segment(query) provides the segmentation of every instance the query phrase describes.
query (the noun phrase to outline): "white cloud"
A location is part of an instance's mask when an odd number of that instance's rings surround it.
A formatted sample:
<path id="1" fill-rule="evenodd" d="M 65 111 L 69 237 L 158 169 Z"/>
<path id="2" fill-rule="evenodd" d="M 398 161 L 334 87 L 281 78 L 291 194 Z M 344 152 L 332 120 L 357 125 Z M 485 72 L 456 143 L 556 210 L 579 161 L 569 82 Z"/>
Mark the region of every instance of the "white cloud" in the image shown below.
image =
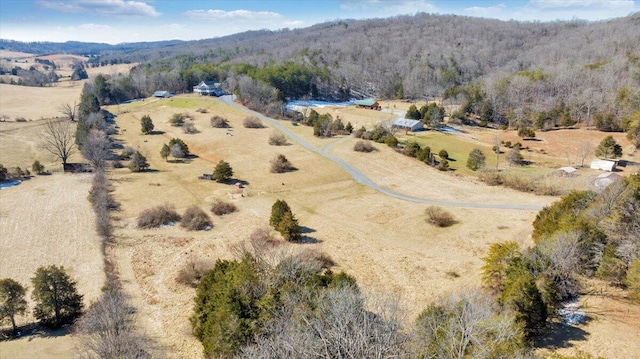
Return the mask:
<path id="1" fill-rule="evenodd" d="M 543 9 L 561 9 L 591 8 L 632 8 L 634 7 L 634 0 L 531 0 L 530 5 L 531 7 Z"/>
<path id="2" fill-rule="evenodd" d="M 418 12 L 438 12 L 438 8 L 436 6 L 425 0 L 342 0 L 340 7 L 341 10 L 348 11 L 360 11 L 364 17 L 374 14 L 386 16 L 391 16 L 409 14 L 414 14 Z"/>
<path id="3" fill-rule="evenodd" d="M 40 0 L 38 3 L 45 8 L 62 12 L 81 13 L 97 13 L 103 15 L 131 16 L 154 17 L 161 15 L 154 7 L 142 1 L 108 0 L 72 0 L 64 1 Z"/>
<path id="4" fill-rule="evenodd" d="M 185 12 L 184 15 L 188 17 L 197 19 L 218 20 L 226 19 L 227 20 L 235 19 L 250 20 L 266 20 L 281 19 L 284 17 L 276 12 L 260 11 L 252 11 L 240 9 L 238 10 L 228 11 L 213 9 L 208 10 L 190 10 Z"/>
<path id="5" fill-rule="evenodd" d="M 572 19 L 599 20 L 626 16 L 633 12 L 640 10 L 633 0 L 531 0 L 529 4 L 522 9 L 522 16 L 515 19 L 528 20 L 568 20 Z"/>
<path id="6" fill-rule="evenodd" d="M 487 17 L 495 17 L 504 11 L 506 7 L 504 4 L 499 4 L 495 6 L 486 7 L 474 6 L 463 9 L 463 13 L 468 16 Z"/>
<path id="7" fill-rule="evenodd" d="M 100 31 L 109 31 L 114 29 L 112 27 L 108 25 L 100 24 L 86 23 L 88 24 L 82 24 L 74 27 L 68 28 L 71 30 L 69 31 L 74 31 L 76 29 L 78 30 L 91 31 L 95 30 Z"/>

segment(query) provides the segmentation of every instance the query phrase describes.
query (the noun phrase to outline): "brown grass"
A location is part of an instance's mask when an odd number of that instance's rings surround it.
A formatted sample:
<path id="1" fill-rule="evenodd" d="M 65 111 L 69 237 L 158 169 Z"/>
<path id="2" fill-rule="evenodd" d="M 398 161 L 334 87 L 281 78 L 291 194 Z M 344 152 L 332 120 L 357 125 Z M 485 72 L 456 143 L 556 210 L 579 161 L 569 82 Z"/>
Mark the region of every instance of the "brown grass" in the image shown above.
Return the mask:
<path id="1" fill-rule="evenodd" d="M 0 276 L 12 278 L 27 287 L 31 287 L 30 279 L 37 268 L 44 265 L 62 265 L 78 284 L 78 292 L 84 296 L 85 307 L 99 296 L 101 287 L 105 284 L 101 246 L 101 241 L 94 229 L 94 215 L 87 197 L 91 182 L 91 174 L 54 174 L 50 176 L 38 176 L 15 187 L 0 191 L 0 253 L 4 253 L 0 264 Z M 19 340 L 0 343 L 0 358 L 45 358 L 70 357 L 74 343 L 70 335 L 52 333 L 54 336 L 26 336 Z M 24 325 L 34 321 L 34 317 L 30 314 L 24 317 L 18 317 L 18 325 Z M 34 307 L 29 295 L 26 295 L 30 308 Z"/>
<path id="2" fill-rule="evenodd" d="M 168 358 L 202 358 L 201 346 L 192 336 L 188 319 L 193 305 L 193 289 L 175 282 L 180 271 L 195 260 L 211 261 L 234 258 L 232 247 L 251 237 L 254 230 L 267 226 L 271 206 L 275 200 L 286 198 L 305 230 L 305 236 L 315 240 L 304 245 L 310 250 L 327 253 L 326 261 L 335 263 L 333 271 L 345 271 L 354 276 L 364 290 L 387 292 L 401 295 L 407 307 L 407 324 L 429 303 L 462 287 L 478 285 L 482 259 L 491 243 L 513 239 L 524 245 L 530 245 L 531 224 L 537 211 L 513 211 L 489 209 L 446 208 L 454 217 L 463 220 L 445 231 L 424 221 L 424 205 L 395 199 L 358 184 L 343 170 L 332 162 L 297 145 L 275 147 L 268 144 L 270 132 L 245 129 L 242 124 L 246 114 L 221 104 L 217 99 L 183 94 L 170 99 L 152 99 L 108 108 L 119 115 L 117 121 L 122 130 L 119 139 L 142 152 L 157 171 L 134 175 L 125 169 L 114 169 L 111 174 L 115 198 L 121 205 L 115 228 L 117 266 L 125 287 L 139 313 L 140 327 L 170 350 Z M 318 148 L 339 140 L 328 152 L 354 166 L 372 181 L 400 193 L 442 201 L 547 205 L 557 197 L 542 197 L 502 187 L 490 187 L 474 179 L 453 173 L 442 173 L 383 146 L 375 153 L 365 154 L 353 151 L 355 139 L 322 139 L 314 137 L 309 126 L 290 126 L 291 130 Z M 136 230 L 136 217 L 143 209 L 171 202 L 181 211 L 195 204 L 203 208 L 226 196 L 239 210 L 235 215 L 218 218 L 215 228 L 207 232 L 189 232 L 177 226 L 153 231 Z M 195 111 L 192 122 L 203 131 L 185 139 L 195 156 L 189 163 L 169 163 L 160 158 L 159 148 L 171 138 L 178 137 L 183 131 L 166 123 L 172 113 L 206 108 L 209 115 Z M 203 173 L 209 173 L 222 158 L 233 166 L 235 177 L 248 183 L 243 191 L 231 186 L 197 179 Z M 334 109 L 345 123 L 350 121 L 355 127 L 377 123 L 394 116 L 383 111 L 349 109 Z M 616 331 L 610 327 L 592 327 L 588 342 L 611 340 L 610 345 L 600 352 L 612 357 L 637 356 L 638 352 L 617 350 L 625 345 L 601 331 Z M 269 160 L 279 153 L 285 155 L 300 170 L 282 174 L 269 174 Z M 142 136 L 139 132 L 139 119 L 142 114 L 149 114 L 164 135 Z M 212 112 L 226 118 L 234 129 L 232 137 L 209 126 Z M 626 322 L 625 331 L 631 335 L 640 333 L 637 322 Z"/>

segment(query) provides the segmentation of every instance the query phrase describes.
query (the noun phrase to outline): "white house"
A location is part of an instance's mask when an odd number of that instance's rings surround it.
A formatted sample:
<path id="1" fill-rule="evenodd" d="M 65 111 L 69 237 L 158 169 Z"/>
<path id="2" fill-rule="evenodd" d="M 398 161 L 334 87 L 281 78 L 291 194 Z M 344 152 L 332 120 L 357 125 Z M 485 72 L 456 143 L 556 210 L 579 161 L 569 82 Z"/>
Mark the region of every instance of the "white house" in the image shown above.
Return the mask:
<path id="1" fill-rule="evenodd" d="M 616 169 L 617 161 L 613 160 L 600 159 L 596 159 L 591 162 L 590 167 L 591 169 L 595 169 L 607 171 L 611 172 L 615 170 Z"/>
<path id="2" fill-rule="evenodd" d="M 221 96 L 225 93 L 220 89 L 221 84 L 217 82 L 209 82 L 201 81 L 198 85 L 193 87 L 193 92 L 205 96 Z"/>
<path id="3" fill-rule="evenodd" d="M 398 118 L 393 121 L 393 126 L 399 128 L 406 129 L 412 131 L 416 131 L 424 129 L 424 125 L 423 122 L 416 120 L 410 119 Z"/>

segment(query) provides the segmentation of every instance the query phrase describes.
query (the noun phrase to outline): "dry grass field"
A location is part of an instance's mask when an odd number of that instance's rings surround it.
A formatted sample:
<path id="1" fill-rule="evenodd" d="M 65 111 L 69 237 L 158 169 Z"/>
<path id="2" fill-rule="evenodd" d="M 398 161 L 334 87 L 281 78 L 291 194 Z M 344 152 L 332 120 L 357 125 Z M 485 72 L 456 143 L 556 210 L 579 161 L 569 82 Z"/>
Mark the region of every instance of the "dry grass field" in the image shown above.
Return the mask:
<path id="1" fill-rule="evenodd" d="M 458 222 L 450 228 L 437 228 L 426 223 L 424 213 L 426 205 L 393 198 L 357 183 L 337 164 L 292 142 L 286 146 L 270 146 L 268 140 L 273 128 L 247 129 L 242 126 L 245 113 L 227 106 L 215 98 L 182 95 L 167 99 L 150 99 L 106 108 L 116 115 L 120 133 L 115 137 L 125 145 L 141 151 L 149 160 L 152 169 L 143 173 L 131 173 L 126 167 L 108 172 L 122 209 L 115 213 L 115 246 L 110 253 L 115 257 L 122 282 L 137 309 L 140 328 L 159 343 L 171 358 L 202 358 L 201 345 L 192 337 L 189 322 L 195 290 L 175 282 L 178 272 L 191 260 L 209 260 L 233 257 L 232 247 L 247 238 L 256 228 L 267 227 L 271 205 L 278 199 L 286 199 L 304 229 L 305 241 L 291 245 L 292 250 L 316 249 L 327 253 L 336 263 L 336 271 L 343 270 L 354 276 L 366 292 L 399 295 L 406 309 L 406 320 L 409 324 L 431 301 L 479 284 L 482 259 L 491 243 L 515 239 L 523 246 L 531 245 L 532 222 L 538 211 L 460 208 L 447 208 Z M 435 200 L 473 203 L 547 205 L 557 199 L 518 192 L 501 187 L 489 187 L 459 171 L 442 173 L 377 143 L 378 151 L 366 154 L 352 151 L 355 138 L 320 139 L 312 137 L 312 128 L 281 123 L 318 149 L 333 144 L 327 152 L 350 164 L 374 182 L 399 193 Z M 55 174 L 48 177 L 38 177 L 0 193 L 1 206 L 0 219 L 3 242 L 11 222 L 39 223 L 40 218 L 57 218 L 61 208 L 71 207 L 86 215 L 76 219 L 84 229 L 84 238 L 95 238 L 92 218 L 86 196 L 90 181 L 88 176 Z M 571 337 L 559 345 L 564 352 L 578 348 L 609 358 L 640 356 L 640 348 L 634 348 L 632 338 L 640 336 L 637 307 L 630 307 L 631 315 L 623 315 L 624 301 L 615 298 L 597 301 L 598 296 L 585 296 L 586 308 L 593 319 L 581 328 L 587 335 Z M 218 199 L 234 202 L 239 212 L 222 217 L 212 216 L 214 226 L 210 231 L 190 232 L 178 226 L 147 230 L 136 229 L 136 218 L 141 210 L 165 203 L 174 204 L 180 214 L 194 203 L 209 212 L 210 205 Z M 38 154 L 33 138 L 38 131 L 39 121 L 22 123 L 0 123 L 0 163 L 24 166 L 32 162 Z M 24 253 L 6 268 L 19 269 L 22 283 L 28 284 L 33 258 L 55 258 L 72 261 L 67 265 L 79 282 L 90 270 L 73 262 L 68 252 L 54 251 L 65 247 L 51 233 L 45 245 L 17 247 L 21 251 L 47 250 L 47 254 L 31 258 Z M 0 342 L 0 358 L 16 357 L 29 353 L 38 358 L 66 357 L 53 349 L 35 353 L 49 344 L 69 349 L 73 345 L 71 336 Z M 491 134 L 480 131 L 455 137 L 422 132 L 423 140 L 450 146 L 463 153 L 469 145 L 490 146 Z M 351 121 L 356 127 L 385 121 L 395 116 L 390 113 L 342 108 L 335 110 L 344 122 Z M 229 161 L 234 171 L 234 178 L 246 184 L 244 193 L 233 185 L 201 180 L 197 176 L 211 172 L 219 160 Z M 172 138 L 182 138 L 194 155 L 182 163 L 160 158 L 160 148 Z M 199 133 L 186 135 L 181 128 L 169 126 L 168 119 L 177 112 L 188 113 Z M 284 154 L 298 170 L 290 173 L 274 174 L 269 172 L 269 161 L 278 154 Z M 152 135 L 141 135 L 140 118 L 145 115 L 152 117 L 156 132 Z M 229 119 L 231 129 L 211 128 L 209 121 L 214 114 Z M 537 135 L 548 146 L 553 146 L 564 134 L 556 131 Z M 12 204 L 47 199 L 47 206 L 30 206 L 15 212 Z M 104 278 L 101 273 L 97 288 L 79 287 L 87 300 L 94 299 Z M 94 271 L 101 272 L 102 264 L 97 248 L 86 248 L 100 260 L 89 263 Z M 563 163 L 566 159 L 533 152 L 541 159 Z M 1 97 L 3 110 L 19 112 L 12 103 Z M 26 106 L 27 102 L 15 96 L 15 106 Z M 33 208 L 40 208 L 45 215 L 34 217 Z M 37 110 L 55 112 L 55 104 Z M 616 335 L 617 328 L 624 328 L 624 334 Z M 59 223 L 42 230 L 53 231 Z M 587 136 L 581 129 L 573 134 Z M 397 103 L 398 110 L 409 104 Z"/>
<path id="2" fill-rule="evenodd" d="M 292 246 L 297 249 L 316 249 L 326 252 L 337 264 L 335 270 L 343 270 L 355 276 L 361 286 L 368 292 L 399 294 L 407 310 L 406 320 L 410 322 L 431 301 L 478 284 L 482 257 L 491 243 L 514 239 L 524 246 L 530 245 L 531 224 L 537 211 L 455 208 L 448 208 L 459 223 L 447 229 L 439 229 L 426 224 L 423 213 L 426 206 L 395 199 L 355 183 L 346 172 L 330 161 L 295 144 L 281 147 L 269 146 L 267 142 L 272 129 L 245 129 L 241 123 L 247 115 L 225 106 L 216 99 L 188 95 L 167 99 L 151 99 L 111 109 L 121 130 L 119 138 L 149 157 L 152 169 L 149 173 L 133 174 L 125 169 L 113 170 L 112 179 L 116 185 L 116 197 L 123 205 L 116 232 L 119 244 L 118 256 L 127 287 L 139 304 L 143 327 L 176 358 L 201 358 L 200 346 L 190 334 L 189 318 L 194 290 L 174 282 L 179 270 L 189 261 L 201 259 L 212 261 L 218 258 L 232 258 L 232 246 L 247 238 L 254 229 L 267 226 L 271 205 L 277 199 L 286 199 L 307 233 L 305 243 Z M 396 153 L 383 145 L 377 145 L 379 150 L 370 154 L 356 153 L 352 149 L 355 139 L 319 139 L 313 137 L 311 127 L 291 126 L 292 131 L 319 149 L 335 142 L 328 152 L 349 163 L 373 181 L 397 192 L 430 199 L 478 203 L 547 205 L 557 198 L 536 196 L 498 187 L 487 187 L 471 177 L 453 173 L 442 173 Z M 214 228 L 206 232 L 189 232 L 177 226 L 151 230 L 136 230 L 135 221 L 140 210 L 162 203 L 173 203 L 180 212 L 194 203 L 207 210 L 215 199 L 230 200 L 240 208 L 238 212 L 221 218 L 213 216 Z M 589 313 L 594 319 L 585 326 L 588 337 L 564 343 L 572 349 L 577 348 L 612 358 L 622 354 L 640 355 L 640 351 L 629 346 L 629 336 L 611 336 L 610 317 L 600 316 L 600 306 Z M 234 170 L 234 178 L 247 182 L 245 198 L 231 185 L 199 180 L 198 175 L 211 172 L 219 159 L 229 162 Z M 197 156 L 186 163 L 166 162 L 159 157 L 160 146 L 176 136 L 183 139 Z M 388 113 L 339 108 L 341 119 L 354 123 L 384 121 L 390 118 Z M 288 174 L 270 174 L 267 162 L 278 153 L 284 154 L 299 170 Z M 199 134 L 184 134 L 181 129 L 168 124 L 169 117 L 176 112 L 190 113 Z M 146 114 L 150 115 L 159 134 L 145 136 L 140 133 L 139 119 Z M 232 126 L 230 130 L 210 128 L 209 117 L 219 115 L 228 119 Z M 626 321 L 626 332 L 632 335 L 640 334 L 640 327 Z M 613 343 L 605 348 L 596 344 L 604 341 Z M 206 109 L 206 113 L 198 113 L 195 109 Z"/>
<path id="3" fill-rule="evenodd" d="M 0 191 L 0 253 L 4 253 L 0 264 L 0 276 L 12 278 L 28 288 L 30 284 L 30 279 L 39 266 L 62 265 L 77 283 L 78 292 L 84 296 L 84 301 L 87 306 L 98 297 L 105 280 L 100 240 L 94 229 L 94 215 L 90 205 L 86 199 L 91 183 L 91 175 L 54 174 L 50 176 L 35 177 L 16 186 Z M 41 358 L 70 357 L 73 341 L 69 335 L 57 336 L 44 335 L 26 336 L 20 339 L 6 342 L 0 342 L 0 358 Z M 30 315 L 18 318 L 18 325 L 30 324 L 35 319 Z M 28 294 L 29 307 L 33 306 Z"/>
<path id="4" fill-rule="evenodd" d="M 28 120 L 36 120 L 42 118 L 50 118 L 62 116 L 62 113 L 57 109 L 63 104 L 72 104 L 79 101 L 84 81 L 69 81 L 57 83 L 55 86 L 47 87 L 32 87 L 4 84 L 0 84 L 0 116 L 8 117 L 11 121 L 18 117 L 22 117 Z"/>

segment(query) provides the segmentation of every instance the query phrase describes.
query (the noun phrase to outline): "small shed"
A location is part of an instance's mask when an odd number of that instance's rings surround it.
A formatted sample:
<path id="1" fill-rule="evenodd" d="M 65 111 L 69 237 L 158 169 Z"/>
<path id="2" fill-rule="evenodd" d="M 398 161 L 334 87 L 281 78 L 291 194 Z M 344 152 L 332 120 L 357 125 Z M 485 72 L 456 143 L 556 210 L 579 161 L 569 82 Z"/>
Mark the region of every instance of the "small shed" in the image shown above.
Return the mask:
<path id="1" fill-rule="evenodd" d="M 160 90 L 159 91 L 155 91 L 153 94 L 153 97 L 160 98 L 167 98 L 171 96 L 171 95 L 168 91 L 164 91 Z"/>
<path id="2" fill-rule="evenodd" d="M 619 175 L 615 173 L 603 173 L 599 175 L 595 178 L 594 184 L 597 188 L 602 189 L 606 188 L 607 187 L 613 183 L 623 178 Z"/>
<path id="3" fill-rule="evenodd" d="M 592 169 L 602 170 L 611 172 L 615 170 L 616 169 L 617 161 L 613 160 L 601 159 L 596 159 L 591 162 L 590 167 Z"/>
<path id="4" fill-rule="evenodd" d="M 558 175 L 562 176 L 563 177 L 571 177 L 576 175 L 576 173 L 577 169 L 573 167 L 569 166 L 567 167 L 562 167 L 557 170 Z"/>
<path id="5" fill-rule="evenodd" d="M 412 131 L 416 131 L 424 129 L 424 125 L 422 121 L 415 120 L 411 119 L 398 118 L 393 121 L 393 126 L 397 128 L 399 128 L 406 129 Z"/>
<path id="6" fill-rule="evenodd" d="M 356 99 L 355 104 L 357 108 L 366 108 L 371 109 L 378 110 L 382 109 L 378 102 L 373 99 L 364 99 L 362 100 L 357 100 Z"/>

